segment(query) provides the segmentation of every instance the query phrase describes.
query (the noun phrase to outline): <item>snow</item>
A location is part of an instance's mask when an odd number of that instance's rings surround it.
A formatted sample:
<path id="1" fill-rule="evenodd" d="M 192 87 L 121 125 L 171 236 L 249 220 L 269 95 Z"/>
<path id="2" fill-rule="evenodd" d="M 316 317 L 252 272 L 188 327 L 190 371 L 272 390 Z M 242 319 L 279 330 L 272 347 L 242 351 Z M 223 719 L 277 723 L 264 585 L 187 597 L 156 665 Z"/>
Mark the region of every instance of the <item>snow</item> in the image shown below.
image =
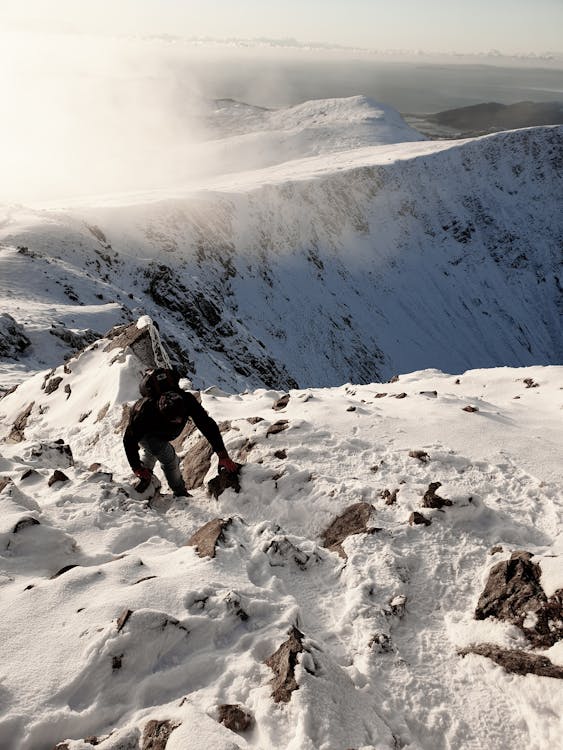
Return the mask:
<path id="1" fill-rule="evenodd" d="M 1 491 L 0 588 L 4 605 L 0 639 L 3 713 L 0 723 L 0 745 L 10 750 L 39 750 L 66 739 L 71 750 L 84 747 L 84 736 L 108 737 L 101 748 L 136 747 L 148 719 L 169 719 L 181 725 L 171 733 L 167 748 L 283 748 L 287 750 L 327 750 L 344 747 L 424 750 L 558 746 L 562 730 L 559 707 L 563 698 L 561 681 L 511 675 L 479 656 L 458 657 L 458 648 L 482 641 L 526 649 L 525 638 L 515 627 L 492 620 L 475 621 L 472 614 L 491 567 L 517 549 L 528 549 L 542 568 L 542 583 L 548 596 L 562 587 L 560 450 L 563 366 L 481 369 L 452 375 L 433 369 L 401 375 L 396 382 L 293 390 L 284 410 L 271 410 L 283 392 L 264 388 L 232 395 L 212 387 L 202 394 L 204 406 L 217 421 L 231 420 L 224 440 L 233 458 L 248 439 L 255 442 L 241 476 L 241 493 L 228 490 L 216 501 L 198 488 L 187 501 L 148 504 L 129 490 L 130 475 L 121 444 L 120 422 L 124 403 L 134 401 L 142 364 L 130 350 L 107 349 L 102 340 L 50 374 L 64 379 L 50 395 L 41 389 L 47 372 L 32 376 L 0 401 L 0 440 L 9 433 L 15 417 L 33 400 L 23 443 L 3 442 L 0 472 L 13 480 Z M 275 704 L 271 697 L 272 672 L 263 662 L 279 647 L 294 624 L 304 633 L 305 652 L 297 659 L 297 688 L 288 704 Z M 343 544 L 348 560 L 322 547 L 320 534 L 339 513 L 359 500 L 373 504 L 374 533 L 351 536 Z M 233 519 L 214 559 L 200 558 L 186 542 L 205 522 L 217 517 Z M 431 481 L 441 481 L 440 494 L 454 503 L 442 510 L 423 509 L 433 524 L 411 527 L 406 521 Z M 254 728 L 238 735 L 217 723 L 217 707 L 223 703 L 240 703 L 255 716 Z M 65 472 L 69 482 L 46 485 L 55 466 Z M 71 445 L 73 464 L 52 444 L 58 438 Z M 283 418 L 289 429 L 267 438 L 268 426 Z M 387 506 L 380 491 L 398 488 L 397 503 Z M 30 517 L 40 522 L 12 532 L 18 520 Z M 116 620 L 128 608 L 132 613 L 120 631 Z M 561 664 L 559 643 L 546 654 Z M 408 456 L 412 450 L 425 450 L 427 461 Z M 467 403 L 478 406 L 477 413 L 463 412 Z M 53 578 L 65 565 L 77 566 Z M 284 448 L 287 459 L 273 455 Z"/>

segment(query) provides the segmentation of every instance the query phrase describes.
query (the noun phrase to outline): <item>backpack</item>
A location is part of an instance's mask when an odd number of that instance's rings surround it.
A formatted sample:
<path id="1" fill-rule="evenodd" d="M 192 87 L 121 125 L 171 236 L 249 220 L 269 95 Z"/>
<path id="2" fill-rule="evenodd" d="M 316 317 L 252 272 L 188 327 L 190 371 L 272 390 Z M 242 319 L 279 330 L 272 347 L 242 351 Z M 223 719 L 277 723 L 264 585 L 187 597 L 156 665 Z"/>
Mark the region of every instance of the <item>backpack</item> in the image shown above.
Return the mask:
<path id="1" fill-rule="evenodd" d="M 172 369 L 162 368 L 155 368 L 157 369 L 148 370 L 144 375 L 139 385 L 139 389 L 141 396 L 157 400 L 164 393 L 168 391 L 178 391 L 180 376 L 178 372 Z"/>

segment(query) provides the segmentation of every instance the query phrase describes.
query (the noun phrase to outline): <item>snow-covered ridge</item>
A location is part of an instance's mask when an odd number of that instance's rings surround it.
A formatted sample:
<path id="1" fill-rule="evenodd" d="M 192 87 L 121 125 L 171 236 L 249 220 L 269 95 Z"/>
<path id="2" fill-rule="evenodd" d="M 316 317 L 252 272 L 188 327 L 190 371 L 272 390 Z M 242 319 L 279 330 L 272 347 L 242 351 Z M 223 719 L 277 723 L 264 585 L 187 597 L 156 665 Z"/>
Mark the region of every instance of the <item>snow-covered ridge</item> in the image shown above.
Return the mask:
<path id="1" fill-rule="evenodd" d="M 429 366 L 453 372 L 481 366 L 557 363 L 563 360 L 561 240 L 563 235 L 561 127 L 506 132 L 470 141 L 407 143 L 358 149 L 300 160 L 215 181 L 206 190 L 163 199 L 162 193 L 152 196 L 152 202 L 132 196 L 118 204 L 53 212 L 6 209 L 0 235 L 4 306 L 32 339 L 27 362 L 53 362 L 41 346 L 42 333 L 55 321 L 75 329 L 108 330 L 108 323 L 123 322 L 147 311 L 159 323 L 164 337 L 197 385 L 212 382 L 235 390 L 262 384 L 271 387 L 363 382 Z"/>
<path id="2" fill-rule="evenodd" d="M 202 395 L 204 405 L 223 428 L 230 455 L 244 462 L 239 494 L 229 489 L 216 500 L 207 496 L 200 480 L 188 502 L 173 504 L 164 493 L 142 498 L 134 493 L 121 444 L 124 414 L 136 395 L 140 372 L 150 364 L 156 332 L 131 326 L 95 343 L 63 365 L 30 378 L 0 401 L 0 590 L 4 607 L 0 627 L 0 659 L 3 669 L 0 745 L 7 750 L 44 750 L 60 742 L 70 750 L 88 750 L 94 737 L 101 750 L 147 749 L 151 727 L 169 738 L 165 750 L 246 750 L 330 750 L 334 748 L 448 750 L 556 747 L 561 737 L 562 681 L 535 674 L 509 674 L 489 659 L 463 652 L 486 645 L 490 653 L 547 660 L 553 673 L 563 677 L 562 563 L 560 447 L 563 367 L 471 371 L 458 376 L 432 370 L 403 375 L 394 383 L 289 391 L 259 390 L 229 397 L 215 388 Z M 520 622 L 475 614 L 494 569 L 513 562 L 539 573 L 538 593 L 553 600 L 548 632 L 539 632 L 538 605 L 528 594 Z M 295 670 L 278 693 L 271 658 L 291 635 Z M 365 522 L 339 543 L 330 544 L 325 531 L 352 505 Z M 193 533 L 220 517 L 223 531 L 211 558 L 193 544 Z M 224 705 L 238 705 L 251 717 L 249 726 L 229 729 L 219 722 Z M 179 441 L 185 468 L 200 449 L 197 434 Z M 423 505 L 432 484 L 444 507 Z"/>

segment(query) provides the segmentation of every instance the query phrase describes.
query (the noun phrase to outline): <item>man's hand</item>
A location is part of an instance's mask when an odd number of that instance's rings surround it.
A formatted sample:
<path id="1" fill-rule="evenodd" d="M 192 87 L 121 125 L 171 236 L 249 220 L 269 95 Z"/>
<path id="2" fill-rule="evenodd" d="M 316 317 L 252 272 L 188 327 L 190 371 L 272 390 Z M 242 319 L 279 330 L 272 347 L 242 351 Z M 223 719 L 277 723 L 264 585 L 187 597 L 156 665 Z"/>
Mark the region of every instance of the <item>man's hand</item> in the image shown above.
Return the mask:
<path id="1" fill-rule="evenodd" d="M 144 492 L 148 487 L 151 481 L 152 477 L 152 471 L 145 466 L 141 465 L 138 469 L 134 470 L 134 474 L 140 479 L 133 488 L 138 492 Z"/>
<path id="2" fill-rule="evenodd" d="M 219 455 L 219 460 L 218 464 L 220 469 L 224 469 L 227 473 L 231 473 L 236 474 L 239 470 L 239 466 L 235 462 L 231 460 L 227 453 Z"/>

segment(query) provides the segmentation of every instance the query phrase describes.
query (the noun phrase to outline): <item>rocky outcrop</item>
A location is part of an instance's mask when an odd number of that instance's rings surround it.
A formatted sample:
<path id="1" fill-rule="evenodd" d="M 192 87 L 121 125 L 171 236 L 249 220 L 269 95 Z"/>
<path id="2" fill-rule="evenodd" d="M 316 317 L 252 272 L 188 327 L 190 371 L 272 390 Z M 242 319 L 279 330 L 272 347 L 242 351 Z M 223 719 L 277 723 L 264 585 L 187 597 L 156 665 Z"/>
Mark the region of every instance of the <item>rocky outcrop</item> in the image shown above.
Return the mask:
<path id="1" fill-rule="evenodd" d="M 12 358 L 16 358 L 28 348 L 32 343 L 25 333 L 24 327 L 15 320 L 12 316 L 7 313 L 0 313 L 0 357 Z"/>
<path id="2" fill-rule="evenodd" d="M 252 714 L 242 706 L 235 704 L 223 704 L 218 707 L 218 721 L 229 729 L 234 732 L 243 732 L 249 729 L 253 725 L 254 721 Z"/>
<path id="3" fill-rule="evenodd" d="M 423 525 L 427 526 L 431 525 L 431 520 L 426 517 L 420 512 L 414 511 L 409 517 L 408 522 L 410 526 L 417 525 Z"/>
<path id="4" fill-rule="evenodd" d="M 514 624 L 525 634 L 533 646 L 547 649 L 563 638 L 563 590 L 559 590 L 548 599 L 541 585 L 541 567 L 532 561 L 533 554 L 525 551 L 512 552 L 510 559 L 499 563 L 491 569 L 485 588 L 480 597 L 475 612 L 475 618 L 481 620 L 491 617 Z"/>
<path id="5" fill-rule="evenodd" d="M 270 683 L 272 686 L 272 698 L 276 703 L 285 702 L 289 702 L 291 698 L 291 693 L 299 687 L 295 678 L 295 668 L 297 664 L 298 655 L 304 651 L 303 642 L 304 635 L 294 626 L 289 633 L 289 637 L 264 663 L 274 671 L 275 676 Z"/>
<path id="6" fill-rule="evenodd" d="M 441 482 L 431 482 L 423 497 L 422 503 L 422 507 L 427 508 L 433 508 L 440 509 L 446 506 L 452 506 L 452 501 L 441 497 L 436 494 L 436 490 L 441 486 Z"/>
<path id="7" fill-rule="evenodd" d="M 323 542 L 323 546 L 335 552 L 346 560 L 347 556 L 342 546 L 343 541 L 349 536 L 361 533 L 368 533 L 373 530 L 368 527 L 368 523 L 375 507 L 368 503 L 357 503 L 348 508 L 330 524 L 330 525 L 321 535 Z"/>
<path id="8" fill-rule="evenodd" d="M 181 725 L 179 723 L 175 723 L 169 720 L 160 721 L 156 720 L 151 720 L 145 725 L 141 741 L 141 750 L 165 750 L 169 739 L 172 732 Z"/>
<path id="9" fill-rule="evenodd" d="M 232 524 L 232 519 L 222 519 L 218 518 L 212 520 L 207 523 L 190 538 L 187 543 L 188 546 L 194 546 L 199 557 L 204 557 L 215 558 L 217 547 L 219 543 L 225 540 L 224 531 Z"/>
<path id="10" fill-rule="evenodd" d="M 31 402 L 16 418 L 6 441 L 16 443 L 22 442 L 25 438 L 24 433 L 28 419 L 32 411 L 35 402 Z"/>
<path id="11" fill-rule="evenodd" d="M 507 650 L 493 644 L 481 644 L 468 647 L 459 651 L 459 655 L 464 656 L 471 654 L 482 656 L 490 659 L 501 666 L 509 673 L 520 675 L 534 674 L 538 676 L 559 679 L 563 679 L 563 667 L 555 665 L 546 657 L 520 650 Z"/>

